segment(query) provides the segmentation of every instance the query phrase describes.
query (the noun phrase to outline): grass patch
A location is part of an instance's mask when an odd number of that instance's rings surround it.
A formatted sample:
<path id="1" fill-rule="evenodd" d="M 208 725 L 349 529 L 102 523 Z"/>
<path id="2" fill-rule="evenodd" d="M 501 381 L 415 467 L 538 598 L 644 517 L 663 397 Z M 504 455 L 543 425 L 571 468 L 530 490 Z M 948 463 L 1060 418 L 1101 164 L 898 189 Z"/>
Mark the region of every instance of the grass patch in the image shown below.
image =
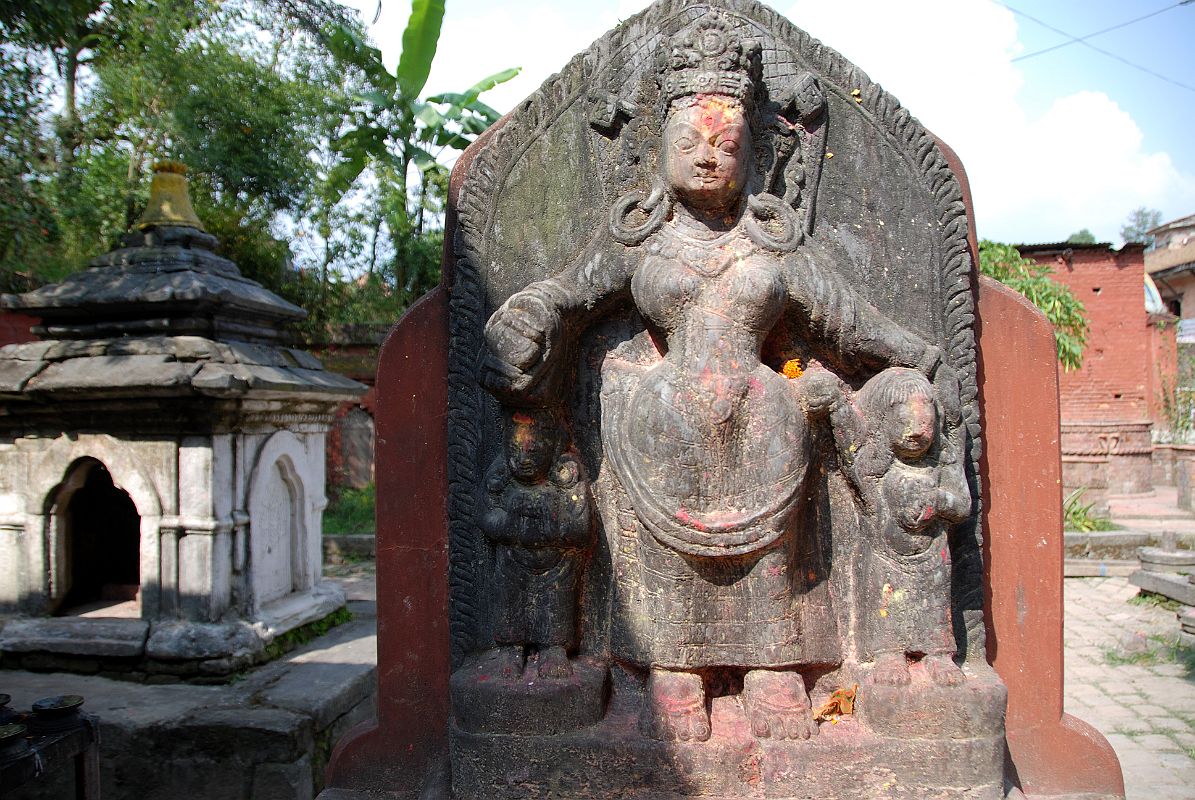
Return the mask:
<path id="1" fill-rule="evenodd" d="M 328 534 L 372 533 L 375 529 L 376 488 L 372 482 L 365 487 L 360 489 L 345 488 L 340 490 L 333 496 L 323 514 L 323 533 Z"/>
<path id="2" fill-rule="evenodd" d="M 264 649 L 264 660 L 271 661 L 327 633 L 333 628 L 348 622 L 352 619 L 352 614 L 347 608 L 343 607 L 322 618 L 287 632 L 277 637 Z"/>
<path id="3" fill-rule="evenodd" d="M 1181 606 L 1179 602 L 1161 594 L 1144 590 L 1140 590 L 1138 594 L 1126 601 L 1131 605 L 1147 607 L 1157 607 L 1172 612 L 1177 612 Z"/>
<path id="4" fill-rule="evenodd" d="M 1123 653 L 1115 648 L 1106 648 L 1103 655 L 1105 663 L 1111 666 L 1129 665 L 1148 666 L 1163 664 L 1177 664 L 1183 667 L 1187 678 L 1195 677 L 1195 650 L 1181 645 L 1171 638 L 1156 633 L 1147 637 L 1148 645 L 1146 649 L 1131 653 Z"/>

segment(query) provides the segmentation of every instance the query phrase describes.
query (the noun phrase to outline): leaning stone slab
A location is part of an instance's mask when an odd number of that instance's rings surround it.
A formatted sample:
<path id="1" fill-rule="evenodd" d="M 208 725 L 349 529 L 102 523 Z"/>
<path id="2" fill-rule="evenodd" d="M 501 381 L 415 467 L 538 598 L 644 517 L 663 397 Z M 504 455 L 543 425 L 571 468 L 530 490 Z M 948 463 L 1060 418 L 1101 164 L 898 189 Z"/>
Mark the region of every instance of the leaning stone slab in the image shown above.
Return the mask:
<path id="1" fill-rule="evenodd" d="M 345 605 L 346 601 L 343 589 L 336 583 L 329 581 L 322 581 L 307 592 L 291 594 L 266 605 L 262 608 L 257 625 L 268 640 L 281 633 L 323 618 Z"/>
<path id="2" fill-rule="evenodd" d="M 142 655 L 145 649 L 149 623 L 140 619 L 51 618 L 47 619 L 15 619 L 8 622 L 0 635 L 0 650 L 7 652 L 44 652 L 75 655 L 118 657 L 136 657 Z"/>
<path id="3" fill-rule="evenodd" d="M 1157 572 L 1143 569 L 1138 571 L 1129 577 L 1131 583 L 1146 591 L 1164 595 L 1185 605 L 1195 606 L 1195 585 L 1189 582 L 1186 575 Z"/>

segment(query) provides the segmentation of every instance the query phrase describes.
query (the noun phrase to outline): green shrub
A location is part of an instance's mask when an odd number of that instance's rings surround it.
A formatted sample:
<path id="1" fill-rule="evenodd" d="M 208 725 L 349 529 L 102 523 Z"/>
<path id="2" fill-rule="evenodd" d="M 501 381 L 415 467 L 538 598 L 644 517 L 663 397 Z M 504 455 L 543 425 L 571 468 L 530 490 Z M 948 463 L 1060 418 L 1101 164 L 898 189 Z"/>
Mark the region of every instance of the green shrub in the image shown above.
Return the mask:
<path id="1" fill-rule="evenodd" d="M 372 533 L 375 529 L 376 488 L 372 482 L 365 487 L 358 489 L 347 488 L 338 490 L 325 510 L 323 517 L 323 533 L 328 534 Z"/>

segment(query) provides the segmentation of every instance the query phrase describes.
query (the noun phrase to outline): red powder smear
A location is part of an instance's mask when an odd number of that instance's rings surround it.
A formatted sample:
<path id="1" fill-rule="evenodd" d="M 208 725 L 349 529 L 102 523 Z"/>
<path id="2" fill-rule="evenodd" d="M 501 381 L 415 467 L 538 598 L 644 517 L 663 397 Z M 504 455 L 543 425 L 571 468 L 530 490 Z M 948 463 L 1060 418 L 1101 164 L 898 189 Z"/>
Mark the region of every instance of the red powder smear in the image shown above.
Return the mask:
<path id="1" fill-rule="evenodd" d="M 534 419 L 530 416 L 521 412 L 517 412 L 512 416 L 512 420 L 516 423 L 522 425 L 529 425 L 534 423 Z"/>
<path id="2" fill-rule="evenodd" d="M 733 123 L 740 123 L 743 117 L 742 105 L 737 101 L 723 95 L 713 94 L 698 94 L 697 99 L 704 113 L 701 118 L 701 123 L 709 129 L 703 133 L 710 134 Z"/>
<path id="3" fill-rule="evenodd" d="M 698 520 L 692 517 L 687 510 L 680 507 L 674 516 L 680 522 L 701 531 L 707 531 L 707 526 Z"/>

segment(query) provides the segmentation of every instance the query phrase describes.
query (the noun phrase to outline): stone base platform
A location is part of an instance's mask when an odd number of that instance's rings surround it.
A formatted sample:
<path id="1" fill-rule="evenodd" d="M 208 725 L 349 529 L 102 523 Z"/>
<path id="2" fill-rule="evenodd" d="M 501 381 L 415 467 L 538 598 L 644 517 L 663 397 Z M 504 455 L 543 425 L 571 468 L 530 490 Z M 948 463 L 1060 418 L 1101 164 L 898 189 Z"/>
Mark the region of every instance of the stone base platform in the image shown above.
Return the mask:
<path id="1" fill-rule="evenodd" d="M 83 616 L 10 619 L 0 632 L 0 667 L 44 672 L 55 671 L 97 674 L 114 679 L 153 683 L 193 682 L 198 683 L 223 683 L 247 668 L 269 661 L 293 649 L 295 637 L 290 635 L 331 617 L 346 606 L 345 592 L 334 582 L 322 581 L 308 591 L 296 593 L 264 606 L 256 622 L 240 620 L 211 623 L 172 619 L 150 621 L 136 618 L 112 618 Z"/>
<path id="2" fill-rule="evenodd" d="M 322 776 L 332 745 L 351 728 L 374 717 L 376 701 L 376 620 L 373 603 L 352 602 L 353 620 L 276 660 L 243 674 L 237 682 L 216 686 L 186 684 L 144 685 L 86 675 L 8 670 L 0 673 L 0 687 L 13 698 L 9 707 L 26 710 L 38 698 L 62 694 L 84 695 L 84 710 L 99 718 L 101 791 L 104 800 L 179 800 L 186 797 L 207 800 L 310 800 L 322 787 Z M 4 800 L 57 800 L 74 796 L 70 769 L 9 791 L 0 788 Z"/>
<path id="3" fill-rule="evenodd" d="M 637 701 L 616 696 L 606 717 L 597 725 L 551 736 L 473 733 L 452 729 L 452 797 L 510 800 L 538 797 L 571 800 L 617 798 L 628 800 L 742 799 L 795 800 L 832 797 L 841 800 L 918 797 L 927 800 L 997 800 L 1005 796 L 1003 710 L 1006 699 L 1004 686 L 990 676 L 972 677 L 960 687 L 944 688 L 918 682 L 903 688 L 860 686 L 855 714 L 820 724 L 820 734 L 808 740 L 782 741 L 755 738 L 738 696 L 715 697 L 711 711 L 712 734 L 708 742 L 660 742 L 642 737 L 637 727 Z M 887 713 L 898 694 L 905 697 L 898 713 Z M 869 715 L 869 702 L 877 706 Z"/>

